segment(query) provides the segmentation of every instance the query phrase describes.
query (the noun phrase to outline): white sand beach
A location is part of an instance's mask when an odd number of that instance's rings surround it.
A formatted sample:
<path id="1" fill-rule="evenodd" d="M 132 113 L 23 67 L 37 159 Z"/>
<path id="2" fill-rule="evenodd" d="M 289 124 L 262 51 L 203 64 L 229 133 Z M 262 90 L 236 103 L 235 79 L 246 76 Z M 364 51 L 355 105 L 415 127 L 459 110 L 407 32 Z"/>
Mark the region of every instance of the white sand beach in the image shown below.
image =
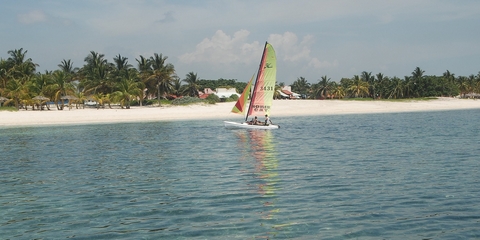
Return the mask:
<path id="1" fill-rule="evenodd" d="M 52 105 L 49 110 L 38 111 L 22 110 L 16 112 L 0 111 L 0 127 L 33 126 L 40 126 L 74 124 L 85 124 L 131 122 L 165 121 L 215 119 L 219 121 L 237 119 L 241 122 L 242 116 L 230 112 L 234 104 L 232 101 L 225 103 L 218 103 L 214 105 L 204 104 L 186 106 L 142 107 L 133 107 L 129 109 L 122 109 L 118 107 L 102 109 L 89 108 L 81 109 L 72 108 L 59 111 Z M 335 100 L 275 100 L 272 107 L 271 115 L 273 120 L 277 116 L 295 116 L 318 115 L 350 114 L 387 113 L 398 112 L 431 111 L 474 109 L 480 109 L 480 101 L 470 99 L 440 98 L 435 100 L 421 101 L 401 101 L 397 102 L 385 101 L 357 101 Z"/>

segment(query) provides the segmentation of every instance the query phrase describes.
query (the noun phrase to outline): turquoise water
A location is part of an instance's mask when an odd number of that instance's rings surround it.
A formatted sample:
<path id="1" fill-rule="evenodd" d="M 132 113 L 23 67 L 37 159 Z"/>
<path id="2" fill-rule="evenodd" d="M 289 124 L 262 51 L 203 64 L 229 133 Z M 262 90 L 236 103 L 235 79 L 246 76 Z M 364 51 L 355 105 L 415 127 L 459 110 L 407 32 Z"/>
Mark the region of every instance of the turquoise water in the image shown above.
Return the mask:
<path id="1" fill-rule="evenodd" d="M 2 239 L 290 239 L 480 239 L 480 233 L 480 141 L 479 110 L 460 111 L 324 116 L 273 119 L 282 129 L 271 131 L 225 130 L 222 121 L 197 121 L 65 126 L 39 128 L 29 127 L 0 129 L 0 235 Z"/>

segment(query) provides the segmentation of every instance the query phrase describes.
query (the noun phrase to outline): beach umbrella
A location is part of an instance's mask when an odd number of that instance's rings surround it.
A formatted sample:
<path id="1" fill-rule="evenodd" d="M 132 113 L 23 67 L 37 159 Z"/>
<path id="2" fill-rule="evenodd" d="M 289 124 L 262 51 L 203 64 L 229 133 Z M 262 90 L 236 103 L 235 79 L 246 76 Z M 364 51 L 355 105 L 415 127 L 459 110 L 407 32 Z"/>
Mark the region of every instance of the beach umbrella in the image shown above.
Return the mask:
<path id="1" fill-rule="evenodd" d="M 10 99 L 3 97 L 0 96 L 0 106 L 2 106 L 3 102 L 7 101 Z"/>
<path id="2" fill-rule="evenodd" d="M 74 96 L 68 95 L 61 97 L 62 100 L 77 100 L 78 98 Z"/>
<path id="3" fill-rule="evenodd" d="M 32 99 L 36 101 L 40 101 L 40 110 L 43 110 L 43 106 L 42 108 L 43 105 L 47 106 L 47 109 L 49 109 L 49 108 L 46 103 L 41 103 L 44 102 L 45 102 L 49 100 L 49 98 L 42 96 L 38 95 L 40 96 L 37 96 L 33 98 Z"/>
<path id="4" fill-rule="evenodd" d="M 68 105 L 70 110 L 71 108 L 72 99 L 73 101 L 78 100 L 78 98 L 74 96 L 70 95 L 66 95 L 66 96 L 61 97 L 61 100 L 68 100 Z"/>
<path id="5" fill-rule="evenodd" d="M 37 96 L 31 99 L 35 100 L 44 101 L 48 101 L 49 99 L 49 98 L 42 96 Z"/>

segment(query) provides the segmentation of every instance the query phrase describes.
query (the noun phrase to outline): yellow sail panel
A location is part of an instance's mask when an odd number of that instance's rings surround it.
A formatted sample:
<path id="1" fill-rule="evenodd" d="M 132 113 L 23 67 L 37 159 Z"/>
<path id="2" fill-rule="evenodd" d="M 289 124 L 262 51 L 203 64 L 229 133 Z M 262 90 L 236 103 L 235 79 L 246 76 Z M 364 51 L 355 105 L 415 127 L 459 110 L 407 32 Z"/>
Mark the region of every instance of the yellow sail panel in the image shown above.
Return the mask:
<path id="1" fill-rule="evenodd" d="M 268 43 L 266 43 L 256 80 L 248 113 L 248 116 L 261 116 L 267 114 L 269 115 L 271 107 L 273 101 L 273 97 L 275 89 L 276 79 L 276 59 L 275 52 L 272 46 Z"/>
<path id="2" fill-rule="evenodd" d="M 232 110 L 233 113 L 243 114 L 245 112 L 250 93 L 251 87 L 254 77 L 254 75 L 253 75 L 239 98 L 236 103 Z"/>

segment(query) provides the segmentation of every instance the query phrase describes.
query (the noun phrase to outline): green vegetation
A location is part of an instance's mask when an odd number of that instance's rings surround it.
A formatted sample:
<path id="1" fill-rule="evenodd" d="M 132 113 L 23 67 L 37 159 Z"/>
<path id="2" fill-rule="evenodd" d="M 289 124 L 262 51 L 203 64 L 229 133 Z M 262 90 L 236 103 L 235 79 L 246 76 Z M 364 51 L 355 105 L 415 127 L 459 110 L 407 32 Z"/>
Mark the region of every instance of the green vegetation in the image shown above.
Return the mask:
<path id="1" fill-rule="evenodd" d="M 229 102 L 236 102 L 239 98 L 239 96 L 238 95 L 232 94 L 229 98 L 228 97 L 226 101 Z"/>
<path id="2" fill-rule="evenodd" d="M 212 104 L 216 104 L 214 103 L 220 102 L 220 98 L 216 95 L 215 94 L 212 94 L 208 95 L 206 99 L 205 99 L 207 103 Z"/>
<path id="3" fill-rule="evenodd" d="M 18 111 L 18 109 L 14 107 L 2 107 L 4 106 L 0 107 L 0 111 L 12 111 L 10 112 Z"/>
<path id="4" fill-rule="evenodd" d="M 381 73 L 374 75 L 370 72 L 363 71 L 360 75 L 356 75 L 351 78 L 343 78 L 338 82 L 332 81 L 326 76 L 322 76 L 320 80 L 315 84 L 311 84 L 303 77 L 298 78 L 292 85 L 292 91 L 306 95 L 313 99 L 364 99 L 420 99 L 432 97 L 452 96 L 471 97 L 480 92 L 480 72 L 476 75 L 471 75 L 467 77 L 463 76 L 456 77 L 447 70 L 442 76 L 432 76 L 424 75 L 424 71 L 417 66 L 410 76 L 406 76 L 402 79 L 395 77 L 389 77 L 385 76 Z"/>
<path id="5" fill-rule="evenodd" d="M 140 56 L 136 59 L 136 67 L 129 63 L 127 58 L 120 55 L 115 56 L 112 61 L 108 61 L 103 54 L 92 51 L 84 58 L 84 64 L 79 68 L 75 67 L 71 60 L 62 60 L 57 69 L 52 71 L 36 72 L 38 65 L 31 59 L 27 57 L 27 51 L 22 48 L 8 51 L 8 59 L 0 58 L 0 100 L 3 106 L 18 108 L 45 109 L 51 107 L 46 102 L 52 102 L 57 109 L 63 110 L 67 101 L 70 107 L 80 108 L 86 100 L 98 102 L 98 108 L 110 107 L 114 104 L 127 109 L 131 106 L 156 105 L 160 106 L 166 104 L 181 105 L 205 101 L 211 104 L 221 101 L 216 96 L 211 95 L 205 100 L 199 100 L 199 92 L 209 88 L 213 90 L 220 88 L 235 88 L 240 94 L 246 86 L 246 82 L 238 82 L 234 79 L 225 79 L 211 80 L 199 79 L 197 73 L 189 72 L 183 80 L 177 76 L 174 66 L 167 62 L 168 57 L 156 53 L 149 57 Z M 310 84 L 304 77 L 300 77 L 292 83 L 292 91 L 302 94 L 302 96 L 314 99 L 422 99 L 428 97 L 453 96 L 471 97 L 480 92 L 480 74 L 456 77 L 447 70 L 442 76 L 432 76 L 424 75 L 424 71 L 418 67 L 410 75 L 403 78 L 385 76 L 381 73 L 374 75 L 370 72 L 363 72 L 350 78 L 343 78 L 338 81 L 333 81 L 326 76 L 321 76 L 317 83 Z M 233 95 L 225 101 L 236 101 L 239 96 Z M 279 83 L 275 89 L 279 91 L 284 84 Z M 280 94 L 276 91 L 274 97 L 279 98 Z"/>
<path id="6" fill-rule="evenodd" d="M 17 109 L 22 108 L 43 109 L 47 102 L 53 102 L 58 110 L 63 110 L 67 101 L 73 107 L 80 108 L 87 99 L 98 103 L 98 108 L 110 107 L 115 103 L 127 109 L 131 106 L 174 104 L 185 104 L 189 102 L 199 102 L 199 91 L 207 87 L 206 83 L 216 82 L 212 80 L 199 80 L 197 73 L 189 72 L 182 81 L 176 74 L 174 66 L 167 62 L 168 57 L 156 53 L 150 57 L 139 56 L 136 60 L 137 68 L 128 62 L 128 58 L 118 55 L 113 58 L 113 62 L 109 62 L 102 54 L 92 51 L 84 58 L 84 65 L 80 68 L 74 68 L 72 60 L 64 60 L 58 65 L 59 69 L 42 73 L 36 71 L 38 64 L 34 63 L 32 59 L 26 57 L 27 51 L 21 48 L 7 52 L 11 56 L 6 59 L 0 58 L 0 98 L 4 106 L 13 106 Z M 238 83 L 234 80 L 220 80 L 217 84 L 228 84 L 238 87 L 246 84 Z M 172 101 L 170 100 L 185 98 L 186 99 Z"/>
<path id="7" fill-rule="evenodd" d="M 200 103 L 205 101 L 196 97 L 184 96 L 185 97 L 175 99 L 170 103 L 173 105 L 186 105 Z"/>

